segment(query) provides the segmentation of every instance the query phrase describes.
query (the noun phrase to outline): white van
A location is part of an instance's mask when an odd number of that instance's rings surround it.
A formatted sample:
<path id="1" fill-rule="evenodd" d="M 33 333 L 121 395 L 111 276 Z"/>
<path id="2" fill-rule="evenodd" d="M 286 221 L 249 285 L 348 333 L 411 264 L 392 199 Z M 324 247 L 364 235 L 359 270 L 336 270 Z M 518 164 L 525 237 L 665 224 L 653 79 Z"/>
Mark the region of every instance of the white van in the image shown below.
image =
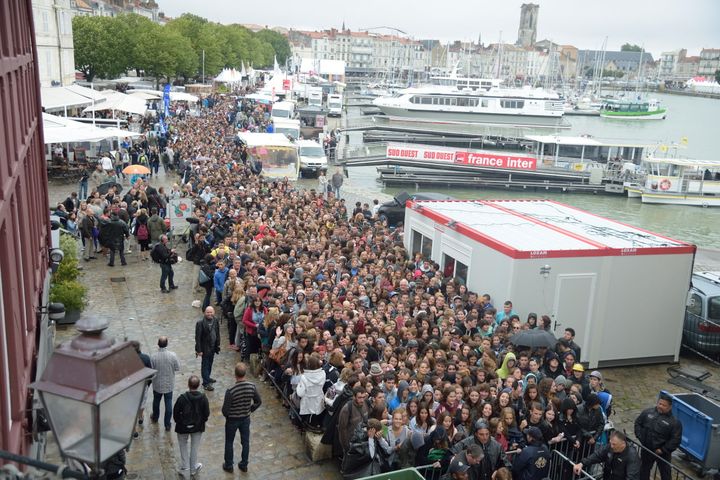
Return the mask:
<path id="1" fill-rule="evenodd" d="M 308 106 L 322 108 L 323 100 L 323 93 L 322 88 L 318 87 L 312 87 L 308 92 Z"/>
<path id="2" fill-rule="evenodd" d="M 327 99 L 328 111 L 328 116 L 338 116 L 338 117 L 342 115 L 343 102 L 343 98 L 341 94 L 329 94 Z"/>
<path id="3" fill-rule="evenodd" d="M 275 133 L 280 133 L 290 138 L 294 141 L 300 138 L 300 120 L 291 119 L 277 118 L 273 117 L 273 124 Z"/>
<path id="4" fill-rule="evenodd" d="M 294 118 L 295 110 L 295 102 L 283 101 L 273 103 L 271 113 L 271 117 L 273 120 L 278 119 L 290 119 Z"/>
<path id="5" fill-rule="evenodd" d="M 318 142 L 311 140 L 299 140 L 297 143 L 300 166 L 300 176 L 304 177 L 313 174 L 319 174 L 320 171 L 327 172 L 328 164 L 324 149 Z"/>

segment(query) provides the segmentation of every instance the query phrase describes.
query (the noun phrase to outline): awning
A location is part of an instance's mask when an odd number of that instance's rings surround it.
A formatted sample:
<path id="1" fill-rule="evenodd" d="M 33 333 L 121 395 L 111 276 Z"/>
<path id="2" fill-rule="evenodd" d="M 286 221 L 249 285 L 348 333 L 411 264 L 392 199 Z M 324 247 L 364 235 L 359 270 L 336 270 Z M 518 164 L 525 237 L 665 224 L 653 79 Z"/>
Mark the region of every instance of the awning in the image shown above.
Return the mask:
<path id="1" fill-rule="evenodd" d="M 97 111 L 109 110 L 120 111 L 133 114 L 144 115 L 147 109 L 145 100 L 119 92 L 113 92 L 106 95 L 106 100 L 101 103 L 97 103 L 93 106 L 87 107 L 82 113 Z"/>
<path id="2" fill-rule="evenodd" d="M 61 110 L 68 108 L 84 106 L 93 104 L 93 100 L 72 90 L 68 87 L 43 87 L 41 90 L 41 102 L 42 106 L 46 111 L 51 110 Z"/>
<path id="3" fill-rule="evenodd" d="M 44 144 L 61 143 L 98 142 L 110 138 L 133 136 L 138 136 L 139 134 L 120 129 L 114 127 L 105 129 L 57 116 L 43 113 Z"/>

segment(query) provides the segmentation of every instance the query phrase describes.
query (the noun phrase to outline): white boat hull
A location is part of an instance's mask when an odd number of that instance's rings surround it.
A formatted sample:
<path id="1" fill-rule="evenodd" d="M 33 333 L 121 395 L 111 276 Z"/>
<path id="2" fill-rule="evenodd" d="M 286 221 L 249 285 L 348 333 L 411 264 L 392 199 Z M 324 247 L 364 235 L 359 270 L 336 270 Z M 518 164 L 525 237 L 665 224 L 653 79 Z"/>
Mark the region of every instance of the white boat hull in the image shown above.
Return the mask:
<path id="1" fill-rule="evenodd" d="M 650 113 L 646 115 L 629 115 L 627 116 L 609 115 L 601 112 L 600 115 L 603 118 L 617 120 L 629 120 L 633 121 L 640 120 L 661 120 L 665 119 L 667 115 L 667 111 L 663 111 L 656 113 Z"/>
<path id="2" fill-rule="evenodd" d="M 644 190 L 641 194 L 641 201 L 645 204 L 654 204 L 677 205 L 709 207 L 720 207 L 720 196 L 710 196 L 674 193 L 668 193 L 646 192 Z"/>
<path id="3" fill-rule="evenodd" d="M 441 122 L 445 121 L 452 122 L 477 123 L 505 124 L 510 125 L 562 125 L 564 122 L 561 111 L 557 116 L 523 115 L 502 114 L 496 113 L 462 112 L 419 110 L 412 110 L 404 108 L 384 106 L 378 105 L 378 108 L 386 115 L 393 117 L 425 119 Z"/>

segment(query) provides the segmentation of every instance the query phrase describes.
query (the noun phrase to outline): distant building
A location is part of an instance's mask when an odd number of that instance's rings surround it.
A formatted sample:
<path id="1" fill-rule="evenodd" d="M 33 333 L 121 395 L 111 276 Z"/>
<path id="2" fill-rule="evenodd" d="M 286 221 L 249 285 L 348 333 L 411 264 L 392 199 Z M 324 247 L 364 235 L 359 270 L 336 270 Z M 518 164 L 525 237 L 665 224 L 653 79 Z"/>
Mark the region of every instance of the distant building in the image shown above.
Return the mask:
<path id="1" fill-rule="evenodd" d="M 623 72 L 625 79 L 636 78 L 638 73 L 642 57 L 642 62 L 644 71 L 641 76 L 647 77 L 649 70 L 655 71 L 653 55 L 647 52 L 610 51 L 588 50 L 578 50 L 577 55 L 577 76 L 592 76 L 596 64 L 604 59 L 602 70 L 610 70 L 611 68 L 616 71 Z"/>
<path id="2" fill-rule="evenodd" d="M 43 16 L 32 0 L 1 0 L 0 17 L 3 21 L 2 47 L 0 51 L 0 69 L 3 73 L 0 109 L 4 114 L 4 122 L 0 122 L 0 145 L 4 146 L 0 159 L 0 246 L 0 375 L 0 449 L 40 460 L 44 458 L 45 434 L 37 429 L 39 403 L 29 386 L 44 370 L 53 341 L 48 313 L 50 272 L 49 265 L 50 233 L 46 168 L 43 143 L 38 60 L 34 24 L 42 28 Z M 47 13 L 48 28 L 54 17 Z M 40 23 L 32 21 L 39 13 Z"/>
<path id="3" fill-rule="evenodd" d="M 518 37 L 516 45 L 522 47 L 531 47 L 535 44 L 537 33 L 537 23 L 539 11 L 539 5 L 531 3 L 521 5 L 521 11 L 520 22 L 518 32 Z"/>
<path id="4" fill-rule="evenodd" d="M 660 57 L 659 76 L 662 79 L 673 79 L 676 75 L 678 63 L 687 57 L 687 49 L 678 49 L 680 50 L 662 52 Z"/>
<path id="5" fill-rule="evenodd" d="M 75 67 L 72 22 L 73 12 L 71 0 L 32 0 L 32 10 L 34 19 L 40 81 L 42 87 L 61 85 L 71 85 L 75 80 Z"/>
<path id="6" fill-rule="evenodd" d="M 716 71 L 720 69 L 720 49 L 714 48 L 710 49 L 701 49 L 698 71 L 698 75 L 710 77 L 714 77 Z"/>
<path id="7" fill-rule="evenodd" d="M 166 23 L 168 19 L 163 13 L 159 11 L 159 4 L 154 0 L 69 0 L 72 5 L 75 14 L 91 16 L 104 16 L 113 17 L 124 14 L 134 13 L 147 18 L 154 22 L 162 24 Z"/>
<path id="8" fill-rule="evenodd" d="M 318 32 L 294 30 L 288 31 L 287 36 L 291 47 L 294 64 L 299 65 L 302 58 L 318 60 L 339 60 L 345 62 L 347 76 L 369 75 L 382 72 L 396 76 L 410 76 L 412 72 L 423 72 L 429 61 L 429 53 L 421 42 L 394 35 L 387 35 L 364 31 L 330 29 Z"/>
<path id="9" fill-rule="evenodd" d="M 675 76 L 679 80 L 687 80 L 692 78 L 698 76 L 699 72 L 700 56 L 688 56 L 677 62 Z"/>

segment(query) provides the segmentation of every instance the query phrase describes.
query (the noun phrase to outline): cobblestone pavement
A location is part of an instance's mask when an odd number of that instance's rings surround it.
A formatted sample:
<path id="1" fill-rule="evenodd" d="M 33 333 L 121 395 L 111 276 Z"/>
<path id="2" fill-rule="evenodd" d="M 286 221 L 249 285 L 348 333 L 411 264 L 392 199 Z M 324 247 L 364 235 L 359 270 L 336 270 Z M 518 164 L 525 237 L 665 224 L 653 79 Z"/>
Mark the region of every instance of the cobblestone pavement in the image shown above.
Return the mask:
<path id="1" fill-rule="evenodd" d="M 194 323 L 201 315 L 200 309 L 191 307 L 192 300 L 202 298 L 202 294 L 191 289 L 198 270 L 191 264 L 183 262 L 175 266 L 175 279 L 180 288 L 166 295 L 159 293 L 160 268 L 151 262 L 140 261 L 135 248 L 128 258 L 128 266 L 107 267 L 102 258 L 84 264 L 83 282 L 89 286 L 89 305 L 82 315 L 103 316 L 110 320 L 109 334 L 118 338 L 137 339 L 146 353 L 155 352 L 158 335 L 169 335 L 169 349 L 178 353 L 182 370 L 176 377 L 174 399 L 186 389 L 189 374 L 200 374 L 200 361 L 194 357 Z M 219 380 L 215 392 L 208 392 L 211 408 L 211 415 L 199 454 L 199 460 L 204 466 L 198 478 L 307 479 L 340 479 L 337 465 L 334 461 L 312 464 L 306 454 L 301 435 L 291 424 L 286 410 L 276 398 L 274 390 L 263 383 L 257 383 L 264 405 L 252 416 L 250 465 L 248 474 L 241 474 L 236 467 L 234 476 L 221 471 L 224 442 L 224 421 L 220 411 L 224 392 L 233 382 L 233 368 L 239 354 L 227 348 L 227 333 L 223 324 L 222 350 L 215 360 L 212 375 Z M 658 392 L 663 389 L 675 393 L 684 391 L 668 383 L 667 364 L 661 365 L 602 369 L 606 384 L 613 394 L 616 413 L 612 419 L 617 428 L 631 432 L 634 420 L 641 410 L 654 404 Z M 168 434 L 160 425 L 149 423 L 150 401 L 145 412 L 145 425 L 140 437 L 132 443 L 127 464 L 132 479 L 171 479 L 177 477 L 176 469 L 179 459 L 174 432 Z M 704 383 L 720 389 L 720 370 L 715 365 L 692 356 L 683 356 L 680 365 L 706 369 L 714 375 Z M 52 202 L 62 201 L 74 185 L 52 184 L 49 189 Z M 73 327 L 60 327 L 57 332 L 56 344 L 76 334 Z M 162 174 L 156 186 L 171 184 L 174 178 L 165 178 Z M 49 454 L 57 458 L 56 448 L 50 441 Z M 236 462 L 241 452 L 238 439 L 235 448 Z M 653 341 L 648 337 L 637 341 Z M 177 250 L 184 254 L 184 245 Z M 358 194 L 357 199 L 367 201 Z"/>

